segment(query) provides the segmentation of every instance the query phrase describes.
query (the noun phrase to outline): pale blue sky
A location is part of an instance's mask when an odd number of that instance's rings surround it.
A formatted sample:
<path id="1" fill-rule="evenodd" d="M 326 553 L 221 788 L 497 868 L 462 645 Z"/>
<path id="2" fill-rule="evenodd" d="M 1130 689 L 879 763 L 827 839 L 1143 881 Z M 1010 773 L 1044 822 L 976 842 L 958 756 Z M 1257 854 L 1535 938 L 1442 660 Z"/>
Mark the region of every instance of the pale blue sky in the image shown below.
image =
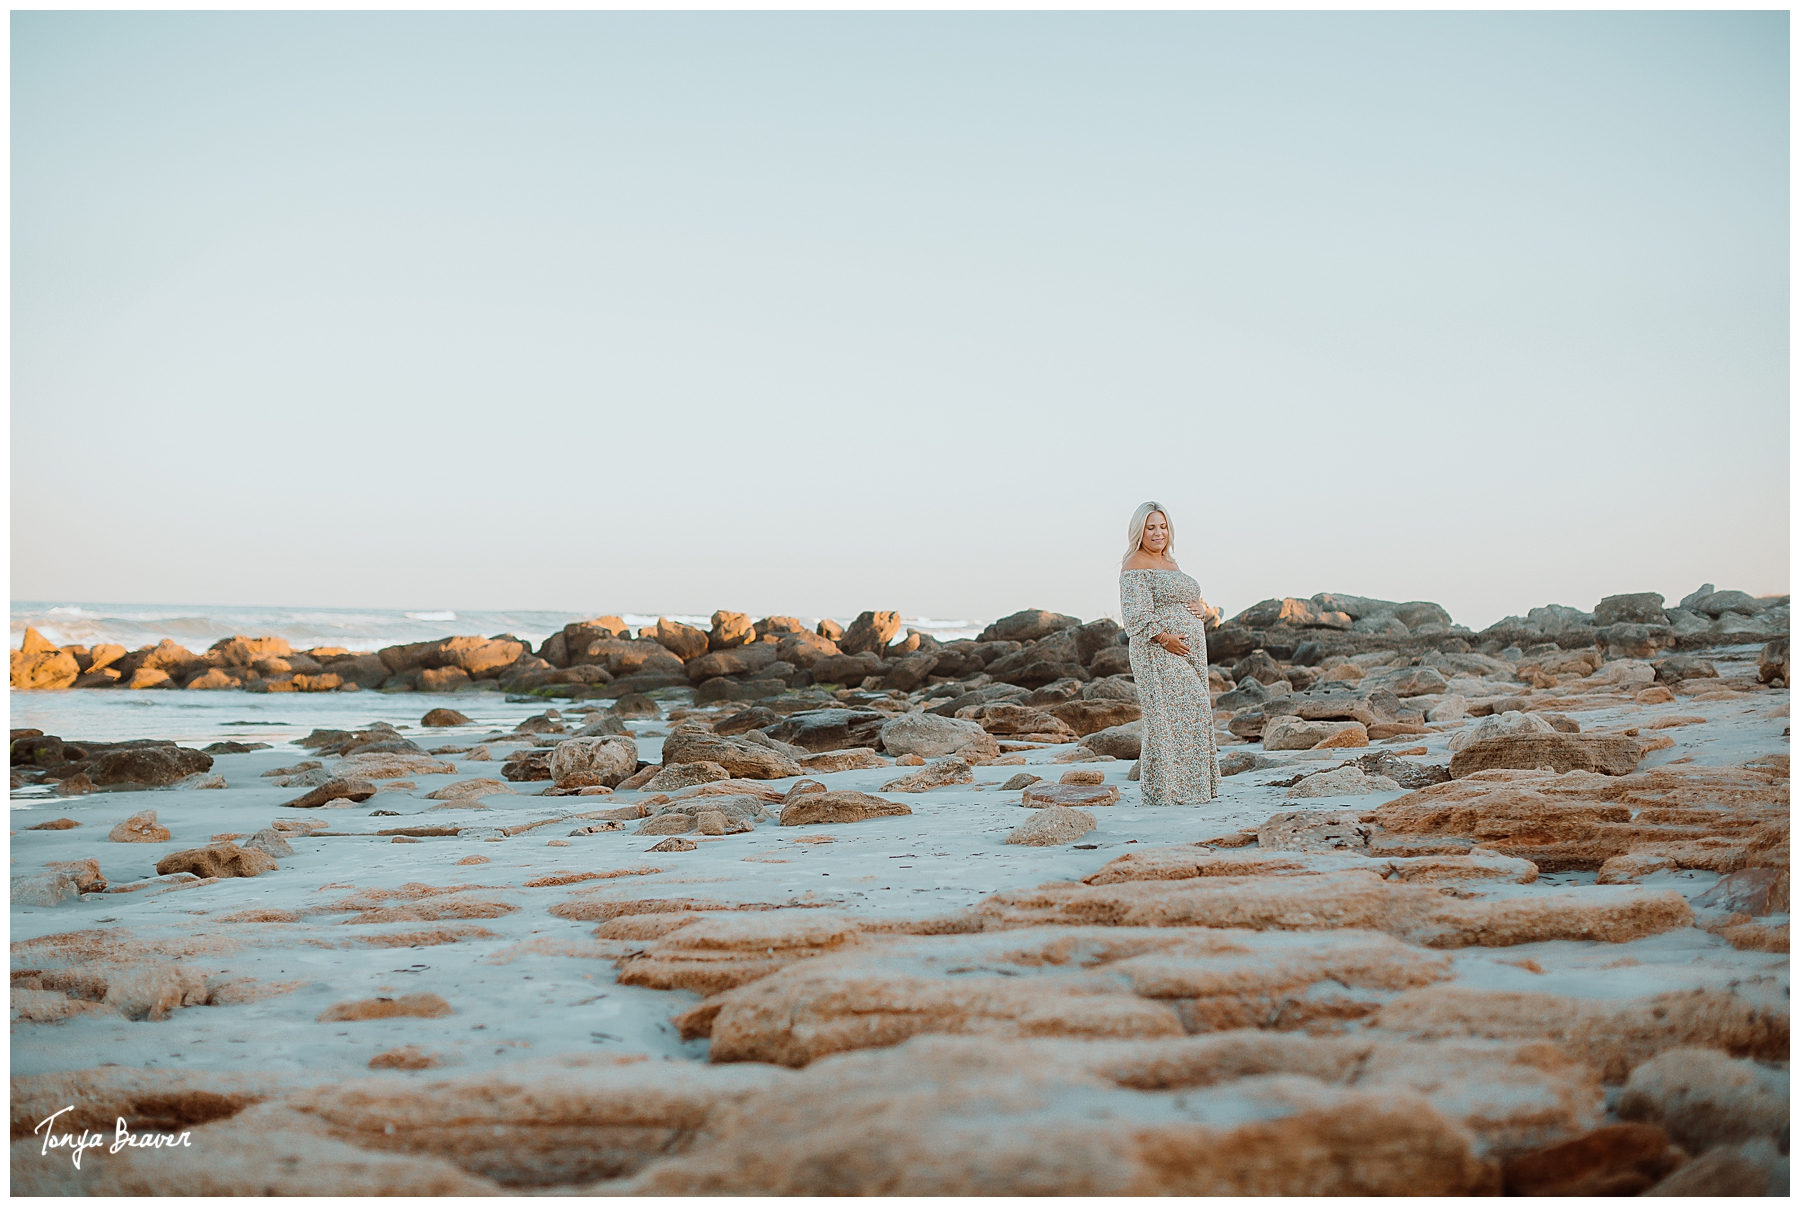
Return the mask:
<path id="1" fill-rule="evenodd" d="M 1474 627 L 1548 601 L 1587 607 L 1615 590 L 1788 589 L 1788 17 L 1770 14 L 17 14 L 13 15 L 13 597 L 213 603 L 829 614 L 892 606 L 910 615 L 987 616 L 1035 605 L 1091 616 L 1114 610 L 1124 522 L 1144 497 L 1171 505 L 1181 559 L 1221 607 L 1322 590 L 1437 600 Z"/>

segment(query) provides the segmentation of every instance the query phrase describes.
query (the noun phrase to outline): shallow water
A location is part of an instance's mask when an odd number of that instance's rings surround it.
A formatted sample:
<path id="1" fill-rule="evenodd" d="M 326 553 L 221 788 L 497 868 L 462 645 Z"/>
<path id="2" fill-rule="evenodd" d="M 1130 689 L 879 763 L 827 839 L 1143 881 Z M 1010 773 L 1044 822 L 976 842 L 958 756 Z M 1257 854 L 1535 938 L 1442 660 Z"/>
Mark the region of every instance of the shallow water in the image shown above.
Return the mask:
<path id="1" fill-rule="evenodd" d="M 169 739 L 185 745 L 202 745 L 221 740 L 285 742 L 320 728 L 361 728 L 374 721 L 416 727 L 426 712 L 437 707 L 453 708 L 479 723 L 513 727 L 519 720 L 556 706 L 555 702 L 507 703 L 502 692 L 416 693 L 349 692 L 291 693 L 251 693 L 240 691 L 209 691 L 72 689 L 59 691 L 9 692 L 11 728 L 35 728 L 70 740 L 119 741 L 145 738 Z"/>
<path id="2" fill-rule="evenodd" d="M 63 601 L 13 601 L 11 613 L 11 647 L 18 649 L 29 624 L 56 645 L 115 643 L 132 650 L 169 638 L 197 652 L 230 635 L 281 636 L 295 649 L 337 647 L 366 652 L 390 645 L 462 635 L 511 633 L 536 645 L 565 625 L 603 613 L 526 610 L 452 610 L 344 609 L 256 606 L 128 604 Z M 904 626 L 946 641 L 978 635 L 986 621 L 914 617 L 903 620 Z M 710 626 L 710 614 L 666 614 L 669 619 L 703 628 Z M 658 614 L 616 613 L 634 629 L 657 622 Z M 798 617 L 811 628 L 821 617 Z M 853 617 L 832 617 L 846 626 Z"/>

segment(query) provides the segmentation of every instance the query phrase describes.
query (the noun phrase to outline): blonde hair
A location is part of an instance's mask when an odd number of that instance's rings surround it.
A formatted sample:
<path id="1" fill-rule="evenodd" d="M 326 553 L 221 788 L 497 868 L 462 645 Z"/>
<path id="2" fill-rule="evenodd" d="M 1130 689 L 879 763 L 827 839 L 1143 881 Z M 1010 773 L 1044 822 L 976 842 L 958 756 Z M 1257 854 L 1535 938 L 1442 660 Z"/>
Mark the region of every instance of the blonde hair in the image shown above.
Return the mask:
<path id="1" fill-rule="evenodd" d="M 1127 560 L 1139 551 L 1142 545 L 1146 523 L 1150 514 L 1160 512 L 1164 515 L 1169 531 L 1168 542 L 1163 552 L 1164 557 L 1172 556 L 1175 544 L 1175 533 L 1172 519 L 1167 508 L 1154 500 L 1141 504 L 1135 511 L 1128 526 L 1128 546 L 1122 561 Z"/>

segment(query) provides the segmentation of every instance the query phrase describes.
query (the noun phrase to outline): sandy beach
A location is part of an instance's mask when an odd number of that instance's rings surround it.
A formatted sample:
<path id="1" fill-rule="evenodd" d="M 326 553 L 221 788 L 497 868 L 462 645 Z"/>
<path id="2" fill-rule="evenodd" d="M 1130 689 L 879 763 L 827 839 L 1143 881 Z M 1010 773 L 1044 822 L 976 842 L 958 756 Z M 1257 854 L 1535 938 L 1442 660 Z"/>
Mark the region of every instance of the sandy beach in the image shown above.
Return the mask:
<path id="1" fill-rule="evenodd" d="M 711 626 L 572 624 L 491 673 L 473 657 L 505 637 L 384 649 L 384 683 L 353 691 L 20 690 L 15 652 L 13 756 L 13 1187 L 21 1193 L 1483 1193 L 1773 1193 L 1786 1185 L 1788 693 L 1785 601 L 1712 591 L 1668 607 L 1641 595 L 1514 618 L 1475 634 L 1419 605 L 1337 596 L 1267 601 L 1210 627 L 1224 794 L 1203 808 L 1148 808 L 1136 796 L 1137 709 L 1115 624 L 1026 610 L 953 643 L 903 631 L 895 613 L 866 612 L 835 637 L 722 611 Z M 45 1132 L 111 1131 L 121 1114 L 143 1133 L 189 1134 L 186 1149 L 46 1150 Z M 459 692 L 396 690 L 460 656 L 477 667 Z M 236 673 L 277 655 L 223 642 Z M 111 733 L 52 731 L 74 717 L 107 719 Z"/>

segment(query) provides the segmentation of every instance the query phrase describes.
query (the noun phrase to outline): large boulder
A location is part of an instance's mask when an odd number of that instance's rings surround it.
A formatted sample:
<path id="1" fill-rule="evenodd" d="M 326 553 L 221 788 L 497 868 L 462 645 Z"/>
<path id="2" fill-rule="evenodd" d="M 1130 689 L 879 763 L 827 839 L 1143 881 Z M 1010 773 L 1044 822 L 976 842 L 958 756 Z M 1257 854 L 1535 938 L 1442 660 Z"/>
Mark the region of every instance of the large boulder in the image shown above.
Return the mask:
<path id="1" fill-rule="evenodd" d="M 664 674 L 680 676 L 686 673 L 683 660 L 658 641 L 630 640 L 614 637 L 602 637 L 589 642 L 578 652 L 571 649 L 569 659 L 571 668 L 586 665 L 598 666 L 614 677 L 641 674 Z"/>
<path id="2" fill-rule="evenodd" d="M 879 653 L 892 639 L 901 627 L 900 613 L 893 611 L 865 611 L 856 618 L 836 643 L 844 654 L 857 654 L 867 652 Z"/>
<path id="3" fill-rule="evenodd" d="M 1760 601 L 1741 591 L 1730 590 L 1709 592 L 1690 602 L 1683 599 L 1683 606 L 1714 620 L 1729 611 L 1748 616 L 1760 615 L 1767 607 Z"/>
<path id="4" fill-rule="evenodd" d="M 746 614 L 721 610 L 713 612 L 711 620 L 712 627 L 708 635 L 708 648 L 712 651 L 726 650 L 757 641 L 758 637 L 753 622 Z"/>
<path id="5" fill-rule="evenodd" d="M 1512 769 L 1529 770 L 1547 767 L 1560 774 L 1572 771 L 1589 771 L 1614 776 L 1628 775 L 1635 770 L 1643 751 L 1636 739 L 1619 735 L 1595 734 L 1570 734 L 1554 732 L 1516 735 L 1469 743 L 1453 755 L 1450 770 L 1454 780 L 1492 769 Z"/>
<path id="6" fill-rule="evenodd" d="M 378 652 L 379 656 L 392 675 L 413 670 L 429 671 L 459 670 L 470 679 L 495 679 L 528 652 L 525 644 L 515 639 L 472 636 L 456 636 L 435 641 L 388 647 Z"/>
<path id="7" fill-rule="evenodd" d="M 774 779 L 801 775 L 804 771 L 797 762 L 778 751 L 745 739 L 724 737 L 709 733 L 678 730 L 663 741 L 663 767 L 684 763 L 712 762 L 721 765 L 735 778 L 752 779 Z"/>
<path id="8" fill-rule="evenodd" d="M 323 663 L 328 672 L 338 675 L 343 684 L 353 683 L 361 690 L 373 690 L 380 687 L 391 674 L 378 653 L 348 654 L 333 658 Z"/>
<path id="9" fill-rule="evenodd" d="M 259 660 L 268 657 L 285 658 L 293 652 L 288 640 L 277 637 L 250 637 L 241 635 L 222 639 L 210 646 L 208 653 L 215 656 L 220 664 L 229 666 L 250 667 Z"/>
<path id="10" fill-rule="evenodd" d="M 974 721 L 991 734 L 1002 735 L 1034 734 L 1054 735 L 1060 740 L 1073 739 L 1076 735 L 1069 727 L 1056 717 L 1045 711 L 1007 703 L 989 703 L 958 710 L 958 718 Z"/>
<path id="11" fill-rule="evenodd" d="M 125 746 L 104 751 L 91 759 L 84 768 L 90 780 L 97 786 L 136 784 L 151 786 L 168 786 L 192 774 L 211 770 L 213 759 L 199 751 L 167 744 Z"/>
<path id="12" fill-rule="evenodd" d="M 1124 700 L 1100 698 L 1073 700 L 1051 706 L 1044 710 L 1059 720 L 1078 736 L 1088 735 L 1137 720 L 1143 715 L 1138 704 Z"/>
<path id="13" fill-rule="evenodd" d="M 919 652 L 904 657 L 887 672 L 883 685 L 889 690 L 911 692 L 923 685 L 938 665 L 939 659 L 935 653 Z"/>
<path id="14" fill-rule="evenodd" d="M 593 737 L 572 737 L 558 743 L 552 750 L 549 761 L 552 778 L 559 784 L 578 778 L 581 786 L 597 786 L 615 787 L 636 772 L 638 762 L 636 742 L 631 736 L 606 735 Z"/>
<path id="15" fill-rule="evenodd" d="M 699 629 L 663 617 L 659 619 L 653 634 L 654 641 L 685 662 L 708 652 L 709 644 L 707 634 Z"/>
<path id="16" fill-rule="evenodd" d="M 1123 761 L 1138 760 L 1141 756 L 1141 747 L 1143 739 L 1143 723 L 1141 719 L 1090 733 L 1081 740 L 1080 745 L 1096 754 L 1107 755 Z"/>
<path id="17" fill-rule="evenodd" d="M 1785 686 L 1791 682 L 1789 675 L 1790 665 L 1790 638 L 1784 637 L 1766 645 L 1759 654 L 1757 665 L 1759 682 L 1779 681 Z"/>
<path id="18" fill-rule="evenodd" d="M 1072 842 L 1097 828 L 1097 822 L 1093 815 L 1081 810 L 1051 805 L 1034 814 L 1007 835 L 1004 842 L 1010 845 L 1052 846 Z"/>
<path id="19" fill-rule="evenodd" d="M 129 681 L 139 669 L 158 672 L 174 680 L 184 680 L 207 665 L 206 661 L 172 640 L 165 639 L 156 646 L 140 648 L 114 662 L 111 669 L 116 669 L 123 680 Z"/>
<path id="20" fill-rule="evenodd" d="M 1641 593 L 1607 596 L 1594 607 L 1594 624 L 1599 627 L 1622 624 L 1664 625 L 1664 597 L 1659 593 L 1646 592 Z"/>
<path id="21" fill-rule="evenodd" d="M 50 651 L 27 653 L 19 649 L 11 652 L 11 687 L 16 690 L 56 690 L 73 686 L 81 675 L 79 664 L 72 654 L 54 648 Z"/>
<path id="22" fill-rule="evenodd" d="M 780 722 L 766 727 L 764 732 L 773 739 L 816 753 L 860 747 L 879 749 L 882 744 L 881 731 L 892 715 L 869 709 L 827 708 L 793 713 Z"/>
<path id="23" fill-rule="evenodd" d="M 1264 750 L 1309 750 L 1324 747 L 1363 747 L 1369 745 L 1369 736 L 1363 725 L 1354 721 L 1319 721 L 1279 715 L 1267 718 L 1261 739 Z"/>
<path id="24" fill-rule="evenodd" d="M 977 754 L 983 757 L 998 756 L 998 743 L 976 722 L 921 713 L 908 713 L 895 716 L 880 726 L 880 748 L 893 755 L 912 755 L 932 759 L 954 754 Z"/>
<path id="25" fill-rule="evenodd" d="M 994 641 L 1038 641 L 1060 631 L 1082 625 L 1080 619 L 1039 609 L 1027 609 L 996 620 L 985 628 L 977 640 L 984 643 Z"/>
<path id="26" fill-rule="evenodd" d="M 871 651 L 856 654 L 843 654 L 818 658 L 810 668 L 815 683 L 834 683 L 851 687 L 859 686 L 866 677 L 885 674 L 885 665 L 877 654 Z"/>
<path id="27" fill-rule="evenodd" d="M 815 633 L 802 631 L 784 633 L 776 647 L 777 658 L 803 669 L 811 669 L 819 659 L 840 655 L 842 652 L 833 640 Z"/>
<path id="28" fill-rule="evenodd" d="M 686 663 L 685 671 L 690 681 L 697 685 L 715 677 L 747 674 L 753 669 L 750 663 L 732 649 L 718 649 L 695 658 Z"/>

